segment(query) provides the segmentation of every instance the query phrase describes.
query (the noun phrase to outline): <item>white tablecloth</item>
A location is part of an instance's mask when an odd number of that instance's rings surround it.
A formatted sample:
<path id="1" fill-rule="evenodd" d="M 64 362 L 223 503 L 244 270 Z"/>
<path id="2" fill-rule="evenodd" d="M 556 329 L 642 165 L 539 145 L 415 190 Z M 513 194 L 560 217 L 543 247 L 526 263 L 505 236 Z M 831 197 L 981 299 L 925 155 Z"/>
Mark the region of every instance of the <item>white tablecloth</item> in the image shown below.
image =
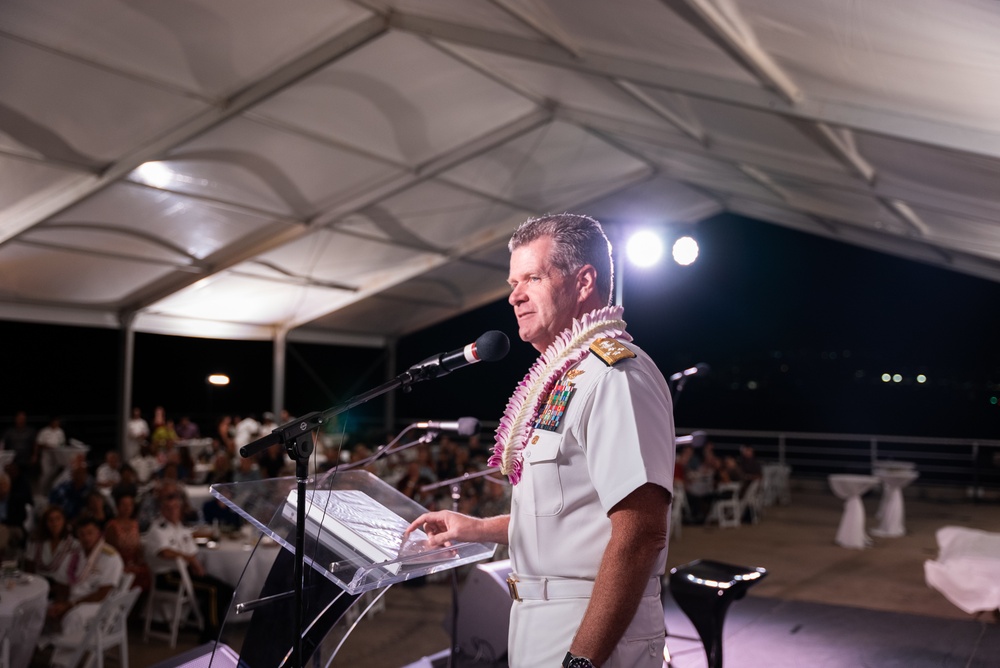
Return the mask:
<path id="1" fill-rule="evenodd" d="M 253 545 L 256 540 L 256 532 L 254 532 L 254 540 L 246 543 L 241 539 L 224 538 L 199 550 L 199 557 L 205 567 L 207 573 L 237 589 L 234 604 L 257 599 L 278 553 L 281 548 L 275 544 L 262 544 L 254 554 Z M 227 622 L 244 621 L 250 619 L 250 614 L 237 615 L 231 610 Z M 250 559 L 251 554 L 255 555 Z"/>
<path id="2" fill-rule="evenodd" d="M 1000 606 L 1000 534 L 956 526 L 947 526 L 939 529 L 936 535 L 939 551 L 938 559 L 925 561 L 924 567 L 926 584 L 941 592 L 953 605 L 970 614 L 985 611 L 997 610 Z"/>
<path id="3" fill-rule="evenodd" d="M 869 475 L 833 474 L 827 478 L 831 488 L 837 496 L 845 501 L 844 510 L 836 536 L 835 541 L 840 546 L 853 549 L 863 549 L 871 545 L 871 540 L 865 532 L 865 510 L 860 496 L 880 483 L 879 478 Z"/>
<path id="4" fill-rule="evenodd" d="M 45 620 L 49 584 L 44 578 L 37 576 L 23 576 L 14 581 L 9 588 L 6 580 L 0 580 L 3 584 L 0 588 L 0 638 L 8 637 L 10 648 L 11 668 L 26 668 L 29 664 Z"/>
<path id="5" fill-rule="evenodd" d="M 882 481 L 883 495 L 879 513 L 880 525 L 871 531 L 872 535 L 880 537 L 900 537 L 905 535 L 905 513 L 902 489 L 910 484 L 920 476 L 915 469 L 897 468 L 877 468 L 874 473 L 876 477 Z"/>

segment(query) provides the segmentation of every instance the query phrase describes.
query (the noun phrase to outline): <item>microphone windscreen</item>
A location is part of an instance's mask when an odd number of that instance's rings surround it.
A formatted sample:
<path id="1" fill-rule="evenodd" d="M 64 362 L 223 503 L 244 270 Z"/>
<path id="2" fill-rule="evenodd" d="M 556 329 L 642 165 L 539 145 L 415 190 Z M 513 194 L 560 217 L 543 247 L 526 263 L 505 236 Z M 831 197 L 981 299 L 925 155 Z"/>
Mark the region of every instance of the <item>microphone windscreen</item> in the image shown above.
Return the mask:
<path id="1" fill-rule="evenodd" d="M 480 424 L 478 419 L 473 417 L 463 417 L 458 419 L 457 433 L 462 436 L 471 436 L 479 433 L 480 429 Z"/>
<path id="2" fill-rule="evenodd" d="M 510 345 L 508 337 L 502 332 L 498 330 L 491 330 L 481 335 L 475 342 L 476 353 L 480 360 L 488 362 L 497 361 L 505 357 L 509 351 Z"/>

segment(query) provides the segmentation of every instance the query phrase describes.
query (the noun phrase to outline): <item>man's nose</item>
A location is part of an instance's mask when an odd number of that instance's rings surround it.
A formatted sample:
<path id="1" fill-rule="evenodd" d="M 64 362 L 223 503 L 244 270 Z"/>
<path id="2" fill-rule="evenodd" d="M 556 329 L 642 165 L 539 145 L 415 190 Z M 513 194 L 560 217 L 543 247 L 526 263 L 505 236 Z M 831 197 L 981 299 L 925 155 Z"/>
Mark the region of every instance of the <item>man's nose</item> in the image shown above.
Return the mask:
<path id="1" fill-rule="evenodd" d="M 516 305 L 526 300 L 522 289 L 518 286 L 513 289 L 507 301 L 512 305 Z"/>

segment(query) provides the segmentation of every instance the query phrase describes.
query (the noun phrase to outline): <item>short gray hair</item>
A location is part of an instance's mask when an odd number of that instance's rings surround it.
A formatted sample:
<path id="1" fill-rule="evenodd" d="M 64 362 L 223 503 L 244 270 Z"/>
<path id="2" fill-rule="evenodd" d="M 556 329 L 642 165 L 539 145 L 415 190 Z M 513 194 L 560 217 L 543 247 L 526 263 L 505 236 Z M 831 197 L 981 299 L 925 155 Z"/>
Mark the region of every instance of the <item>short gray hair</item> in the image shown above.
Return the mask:
<path id="1" fill-rule="evenodd" d="M 517 228 L 507 245 L 511 252 L 542 237 L 548 237 L 553 240 L 552 265 L 565 276 L 569 275 L 588 264 L 594 267 L 597 273 L 596 289 L 598 294 L 604 297 L 607 304 L 611 303 L 611 289 L 614 273 L 611 245 L 598 220 L 585 215 L 562 213 L 528 219 Z"/>

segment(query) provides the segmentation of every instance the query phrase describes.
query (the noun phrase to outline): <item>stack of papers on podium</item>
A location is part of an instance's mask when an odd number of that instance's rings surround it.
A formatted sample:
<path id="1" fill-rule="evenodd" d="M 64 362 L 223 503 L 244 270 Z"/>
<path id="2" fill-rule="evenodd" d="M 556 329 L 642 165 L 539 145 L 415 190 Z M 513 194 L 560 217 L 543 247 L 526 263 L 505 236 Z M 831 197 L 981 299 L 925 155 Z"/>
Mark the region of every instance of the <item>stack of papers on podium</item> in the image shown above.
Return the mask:
<path id="1" fill-rule="evenodd" d="M 408 536 L 404 547 L 403 534 L 409 523 L 395 512 L 361 491 L 355 490 L 307 490 L 306 495 L 306 554 L 309 554 L 308 539 L 318 540 L 343 559 L 358 559 L 377 564 L 418 553 L 427 549 L 427 535 L 418 529 Z M 291 490 L 283 510 L 283 516 L 292 522 L 296 522 L 297 490 Z M 401 567 L 399 562 L 386 565 L 386 569 L 395 575 Z"/>

